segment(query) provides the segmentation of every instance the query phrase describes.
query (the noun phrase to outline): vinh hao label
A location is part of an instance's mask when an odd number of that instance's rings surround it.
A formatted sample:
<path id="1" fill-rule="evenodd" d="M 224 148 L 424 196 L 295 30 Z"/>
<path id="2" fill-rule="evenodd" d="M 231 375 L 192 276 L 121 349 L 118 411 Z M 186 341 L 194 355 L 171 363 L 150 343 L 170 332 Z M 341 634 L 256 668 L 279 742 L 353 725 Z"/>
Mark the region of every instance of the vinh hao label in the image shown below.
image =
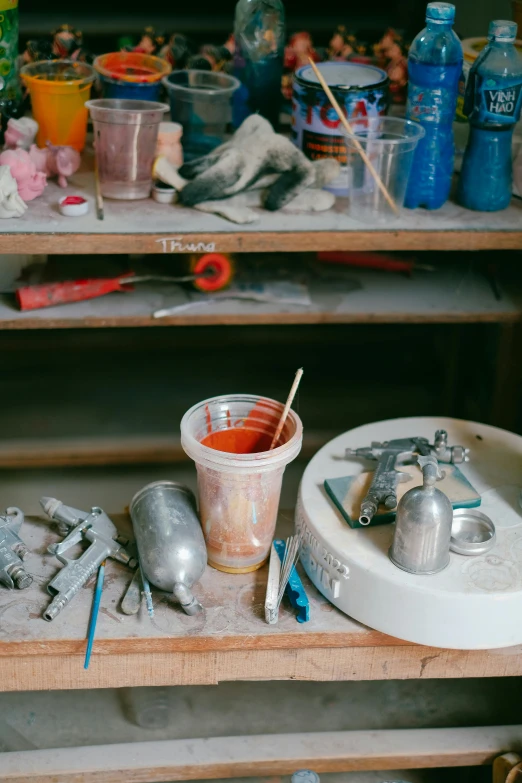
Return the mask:
<path id="1" fill-rule="evenodd" d="M 508 118 L 514 118 L 518 108 L 522 92 L 522 83 L 503 89 L 484 89 L 483 92 L 486 112 L 492 115 L 499 115 Z"/>
<path id="2" fill-rule="evenodd" d="M 341 165 L 341 172 L 338 178 L 326 187 L 337 195 L 348 196 L 347 156 L 344 140 L 343 126 L 310 66 L 304 66 L 298 70 L 294 77 L 292 108 L 292 140 L 308 159 L 313 160 L 329 157 L 337 159 Z M 374 117 L 385 114 L 388 107 L 388 78 L 385 72 L 375 67 L 352 62 L 326 62 L 318 65 L 346 117 L 353 123 L 359 118 Z"/>

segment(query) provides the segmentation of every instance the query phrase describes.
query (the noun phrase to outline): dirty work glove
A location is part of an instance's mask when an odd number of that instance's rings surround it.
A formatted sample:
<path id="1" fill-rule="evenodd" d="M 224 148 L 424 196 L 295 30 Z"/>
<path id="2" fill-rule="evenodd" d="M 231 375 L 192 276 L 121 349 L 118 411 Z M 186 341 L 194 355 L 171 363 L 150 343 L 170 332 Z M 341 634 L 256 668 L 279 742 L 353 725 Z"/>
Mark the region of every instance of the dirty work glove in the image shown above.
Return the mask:
<path id="1" fill-rule="evenodd" d="M 207 155 L 182 166 L 179 171 L 180 176 L 189 181 L 180 193 L 180 201 L 186 206 L 193 206 L 202 202 L 225 198 L 250 188 L 262 177 L 268 174 L 279 174 L 263 196 L 263 206 L 270 211 L 278 210 L 292 200 L 307 187 L 321 187 L 336 176 L 339 169 L 337 162 L 332 159 L 326 159 L 318 166 L 319 160 L 314 164 L 286 137 L 275 133 L 270 123 L 260 115 L 251 115 L 240 126 L 230 141 L 220 146 Z"/>

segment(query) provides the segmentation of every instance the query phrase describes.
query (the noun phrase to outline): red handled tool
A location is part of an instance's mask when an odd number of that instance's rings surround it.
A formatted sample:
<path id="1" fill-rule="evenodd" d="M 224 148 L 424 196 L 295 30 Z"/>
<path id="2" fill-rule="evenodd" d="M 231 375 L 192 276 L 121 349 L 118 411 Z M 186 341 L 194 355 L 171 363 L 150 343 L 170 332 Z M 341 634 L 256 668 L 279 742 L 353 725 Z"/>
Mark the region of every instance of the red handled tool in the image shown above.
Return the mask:
<path id="1" fill-rule="evenodd" d="M 411 274 L 414 270 L 435 271 L 432 266 L 417 263 L 413 260 L 402 259 L 379 253 L 361 252 L 353 252 L 334 251 L 330 252 L 318 252 L 317 259 L 322 262 L 343 264 L 361 268 L 368 268 L 391 272 L 404 273 Z"/>
<path id="2" fill-rule="evenodd" d="M 207 254 L 199 259 L 193 266 L 193 273 L 182 276 L 137 275 L 132 271 L 114 278 L 104 278 L 86 279 L 26 286 L 15 290 L 17 301 L 22 311 L 37 309 L 96 298 L 117 291 L 132 291 L 135 283 L 153 281 L 172 283 L 192 282 L 199 291 L 214 291 L 223 289 L 230 282 L 233 272 L 230 260 L 221 254 Z"/>

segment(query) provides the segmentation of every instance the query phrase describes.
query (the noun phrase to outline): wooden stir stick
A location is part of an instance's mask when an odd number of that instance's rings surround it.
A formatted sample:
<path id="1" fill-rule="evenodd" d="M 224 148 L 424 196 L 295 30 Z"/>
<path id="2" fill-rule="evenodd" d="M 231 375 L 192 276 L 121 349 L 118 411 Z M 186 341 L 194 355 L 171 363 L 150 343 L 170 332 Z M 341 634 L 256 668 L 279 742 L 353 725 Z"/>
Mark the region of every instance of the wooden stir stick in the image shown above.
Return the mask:
<path id="1" fill-rule="evenodd" d="M 280 419 L 275 433 L 269 448 L 271 451 L 276 445 L 280 436 L 289 412 L 302 376 L 303 374 L 303 368 L 300 368 L 296 373 L 295 378 L 293 383 Z"/>
<path id="2" fill-rule="evenodd" d="M 309 57 L 309 61 L 318 79 L 330 102 L 347 132 L 351 136 L 358 151 L 380 190 L 395 213 L 399 216 L 399 210 L 389 193 L 355 134 L 349 122 L 342 111 L 336 99 L 318 68 L 313 60 Z"/>

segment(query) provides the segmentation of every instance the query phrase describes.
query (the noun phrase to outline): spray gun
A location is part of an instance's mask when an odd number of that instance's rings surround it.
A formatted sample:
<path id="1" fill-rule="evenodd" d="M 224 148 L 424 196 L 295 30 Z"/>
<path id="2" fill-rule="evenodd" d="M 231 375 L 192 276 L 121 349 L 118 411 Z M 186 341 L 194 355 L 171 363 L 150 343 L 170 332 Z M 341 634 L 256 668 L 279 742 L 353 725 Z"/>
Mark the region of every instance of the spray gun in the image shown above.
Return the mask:
<path id="1" fill-rule="evenodd" d="M 34 579 L 28 574 L 22 564 L 28 555 L 29 551 L 18 535 L 24 519 L 24 513 L 17 507 L 11 507 L 6 509 L 5 515 L 0 515 L 0 582 L 10 589 L 16 588 L 23 589 L 29 587 Z"/>
<path id="2" fill-rule="evenodd" d="M 48 584 L 47 589 L 54 598 L 43 614 L 44 620 L 52 621 L 96 571 L 106 558 L 110 557 L 135 568 L 138 562 L 131 557 L 124 547 L 117 542 L 118 531 L 106 513 L 100 508 L 94 507 L 88 512 L 64 505 L 61 501 L 53 498 L 43 497 L 40 501 L 42 508 L 49 517 L 58 522 L 59 532 L 66 536 L 63 541 L 49 546 L 48 551 L 56 556 L 65 566 Z M 64 553 L 74 545 L 83 541 L 89 542 L 89 546 L 78 559 L 68 559 Z"/>
<path id="3" fill-rule="evenodd" d="M 346 456 L 353 456 L 378 462 L 368 492 L 361 504 L 359 520 L 361 525 L 369 525 L 378 508 L 382 503 L 389 511 L 397 507 L 397 484 L 410 480 L 410 474 L 396 470 L 396 465 L 411 460 L 414 455 L 423 456 L 434 455 L 439 462 L 457 464 L 469 461 L 469 449 L 458 445 L 452 447 L 448 446 L 448 436 L 446 430 L 439 430 L 435 432 L 434 443 L 430 444 L 427 438 L 420 437 L 396 439 L 381 443 L 372 441 L 372 446 L 354 449 L 346 448 Z"/>

